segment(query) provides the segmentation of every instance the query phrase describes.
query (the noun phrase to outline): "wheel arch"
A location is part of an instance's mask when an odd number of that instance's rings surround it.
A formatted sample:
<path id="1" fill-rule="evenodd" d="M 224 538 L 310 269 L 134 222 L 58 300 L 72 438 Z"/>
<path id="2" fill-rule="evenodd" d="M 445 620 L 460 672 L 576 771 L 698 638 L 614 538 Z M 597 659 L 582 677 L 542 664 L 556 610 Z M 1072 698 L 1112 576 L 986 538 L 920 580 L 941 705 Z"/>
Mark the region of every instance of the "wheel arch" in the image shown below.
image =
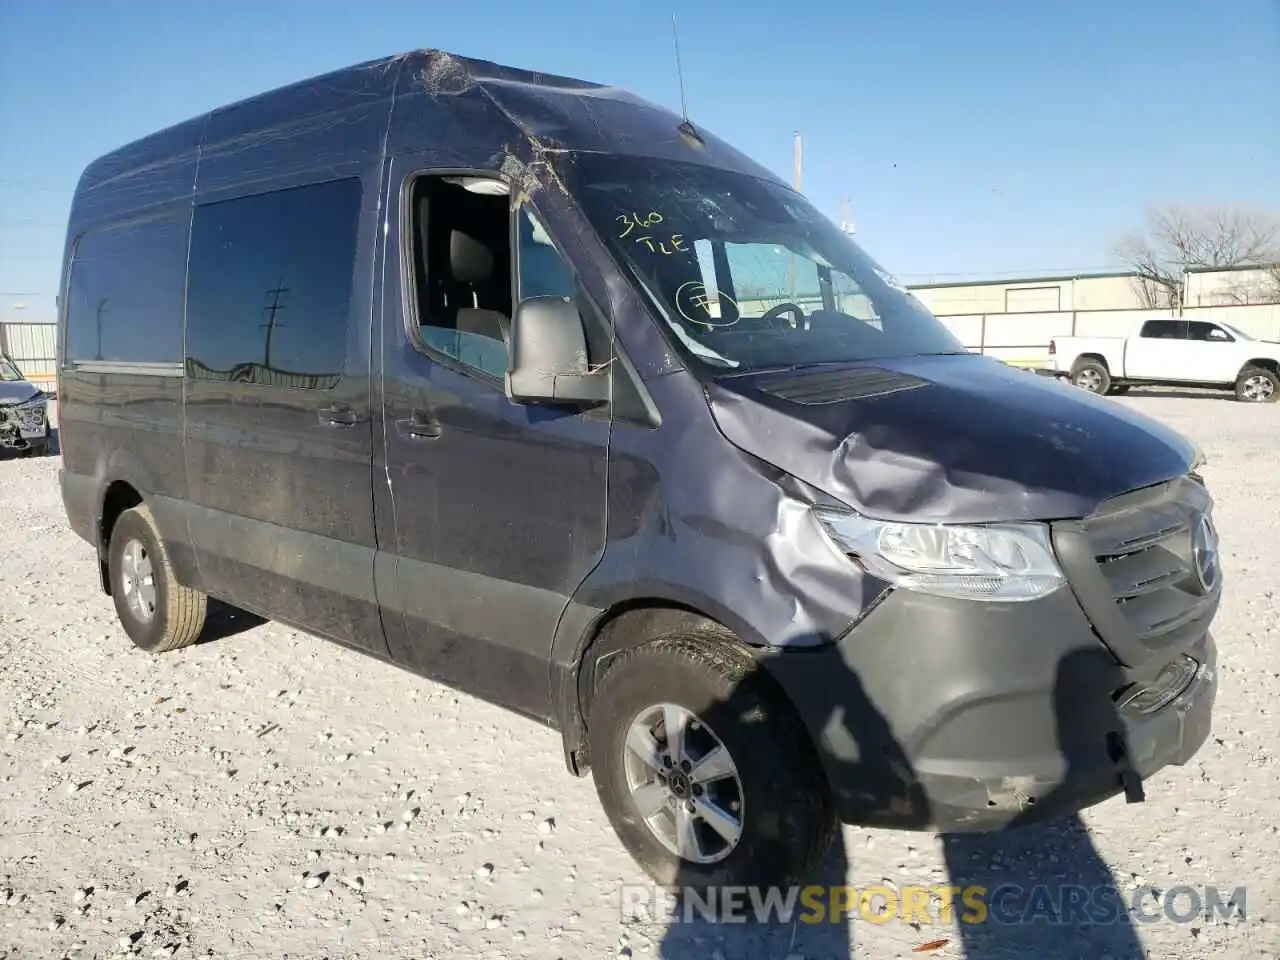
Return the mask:
<path id="1" fill-rule="evenodd" d="M 1096 352 L 1085 352 L 1078 355 L 1073 362 L 1072 369 L 1075 370 L 1083 361 L 1095 361 L 1110 373 L 1109 363 L 1104 355 Z"/>
<path id="2" fill-rule="evenodd" d="M 1242 364 L 1237 373 L 1237 380 L 1248 369 L 1252 367 L 1266 370 L 1280 377 L 1280 362 L 1273 358 L 1264 357 L 1247 360 Z"/>
<path id="3" fill-rule="evenodd" d="M 120 516 L 126 511 L 143 503 L 144 499 L 140 491 L 130 482 L 119 478 L 108 483 L 104 489 L 100 508 L 98 512 L 97 533 L 98 538 L 97 547 L 100 578 L 103 592 L 109 596 L 112 592 L 108 567 L 107 555 L 113 530 Z"/>
<path id="4" fill-rule="evenodd" d="M 559 676 L 556 693 L 558 725 L 562 735 L 566 765 L 573 775 L 584 777 L 591 767 L 586 735 L 594 694 L 610 660 L 626 650 L 633 649 L 660 637 L 676 633 L 703 634 L 720 642 L 729 637 L 746 652 L 757 648 L 723 617 L 712 616 L 693 604 L 656 596 L 631 598 L 614 603 L 592 621 L 569 664 L 557 665 Z"/>

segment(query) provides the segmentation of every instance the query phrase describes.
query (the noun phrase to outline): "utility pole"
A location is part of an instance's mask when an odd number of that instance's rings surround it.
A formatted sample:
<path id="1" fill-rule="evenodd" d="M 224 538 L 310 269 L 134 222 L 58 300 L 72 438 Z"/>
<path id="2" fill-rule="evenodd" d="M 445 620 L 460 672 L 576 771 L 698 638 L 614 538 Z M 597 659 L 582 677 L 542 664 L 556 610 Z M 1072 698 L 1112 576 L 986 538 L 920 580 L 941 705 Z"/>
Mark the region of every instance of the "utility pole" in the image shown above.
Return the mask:
<path id="1" fill-rule="evenodd" d="M 281 297 L 289 291 L 280 280 L 276 287 L 267 291 L 267 295 L 270 299 L 264 310 L 268 317 L 268 322 L 259 325 L 259 329 L 265 329 L 266 333 L 264 353 L 264 364 L 265 369 L 271 369 L 271 348 L 274 329 L 288 325 L 277 321 L 277 314 L 288 306 L 281 302 Z"/>
<path id="2" fill-rule="evenodd" d="M 793 165 L 794 186 L 797 191 L 801 191 L 802 185 L 802 143 L 800 131 L 795 131 L 794 136 Z"/>
<path id="3" fill-rule="evenodd" d="M 106 312 L 107 298 L 103 298 L 97 305 L 95 317 L 97 342 L 97 347 L 95 359 L 99 361 L 103 359 L 102 347 L 103 343 L 103 314 Z"/>
<path id="4" fill-rule="evenodd" d="M 848 216 L 848 206 L 850 202 L 850 198 L 842 196 L 839 200 L 840 209 L 839 220 L 839 227 L 841 231 L 847 235 L 852 236 L 856 231 L 853 223 Z"/>

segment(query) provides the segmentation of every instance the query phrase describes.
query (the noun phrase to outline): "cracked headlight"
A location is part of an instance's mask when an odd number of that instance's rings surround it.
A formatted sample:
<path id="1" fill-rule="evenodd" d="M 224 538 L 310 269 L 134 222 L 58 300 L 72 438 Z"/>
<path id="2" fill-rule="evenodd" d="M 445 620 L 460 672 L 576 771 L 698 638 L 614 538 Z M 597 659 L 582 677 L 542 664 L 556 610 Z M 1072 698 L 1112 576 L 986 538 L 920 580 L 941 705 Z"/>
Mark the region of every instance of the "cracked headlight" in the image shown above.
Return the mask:
<path id="1" fill-rule="evenodd" d="M 949 598 L 996 601 L 1024 601 L 1045 597 L 1066 582 L 1050 547 L 1048 529 L 1044 524 L 1018 523 L 979 525 L 923 524 L 877 521 L 851 512 L 815 508 L 818 519 L 837 549 L 874 575 L 894 586 Z"/>

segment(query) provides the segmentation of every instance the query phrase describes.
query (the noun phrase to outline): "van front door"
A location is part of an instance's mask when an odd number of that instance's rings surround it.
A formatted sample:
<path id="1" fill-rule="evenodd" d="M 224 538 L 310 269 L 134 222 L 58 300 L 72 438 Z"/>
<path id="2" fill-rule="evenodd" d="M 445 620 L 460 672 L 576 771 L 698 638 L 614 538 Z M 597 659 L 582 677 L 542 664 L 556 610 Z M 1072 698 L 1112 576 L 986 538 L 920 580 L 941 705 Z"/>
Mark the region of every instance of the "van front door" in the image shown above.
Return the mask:
<path id="1" fill-rule="evenodd" d="M 512 214 L 508 195 L 494 195 L 498 182 L 460 184 L 457 178 L 416 175 L 413 161 L 393 160 L 381 330 L 381 414 L 387 484 L 374 495 L 380 539 L 386 558 L 379 563 L 378 588 L 391 655 L 409 668 L 496 703 L 546 720 L 552 716 L 549 688 L 551 648 L 556 627 L 570 597 L 601 556 L 605 542 L 606 476 L 610 422 L 603 414 L 515 404 L 505 397 L 506 337 L 514 306 L 522 296 L 574 292 L 574 277 L 527 206 Z"/>

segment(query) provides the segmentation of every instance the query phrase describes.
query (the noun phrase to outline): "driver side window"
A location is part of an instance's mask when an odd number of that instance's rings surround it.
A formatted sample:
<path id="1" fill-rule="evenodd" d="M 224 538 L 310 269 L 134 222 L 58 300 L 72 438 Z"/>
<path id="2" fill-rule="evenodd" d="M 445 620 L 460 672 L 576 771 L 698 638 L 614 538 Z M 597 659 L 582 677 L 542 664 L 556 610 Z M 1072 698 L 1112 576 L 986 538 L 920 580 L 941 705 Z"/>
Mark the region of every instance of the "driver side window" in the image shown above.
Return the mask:
<path id="1" fill-rule="evenodd" d="M 419 346 L 429 352 L 444 356 L 491 381 L 500 382 L 507 371 L 510 327 L 515 305 L 528 296 L 574 296 L 574 275 L 527 205 L 519 209 L 514 251 L 512 242 L 510 196 L 497 179 L 481 177 L 422 176 L 413 185 L 411 230 Z"/>
<path id="2" fill-rule="evenodd" d="M 1190 339 L 1209 342 L 1230 342 L 1234 340 L 1225 330 L 1216 324 L 1200 321 L 1194 321 L 1189 324 L 1190 330 Z"/>

